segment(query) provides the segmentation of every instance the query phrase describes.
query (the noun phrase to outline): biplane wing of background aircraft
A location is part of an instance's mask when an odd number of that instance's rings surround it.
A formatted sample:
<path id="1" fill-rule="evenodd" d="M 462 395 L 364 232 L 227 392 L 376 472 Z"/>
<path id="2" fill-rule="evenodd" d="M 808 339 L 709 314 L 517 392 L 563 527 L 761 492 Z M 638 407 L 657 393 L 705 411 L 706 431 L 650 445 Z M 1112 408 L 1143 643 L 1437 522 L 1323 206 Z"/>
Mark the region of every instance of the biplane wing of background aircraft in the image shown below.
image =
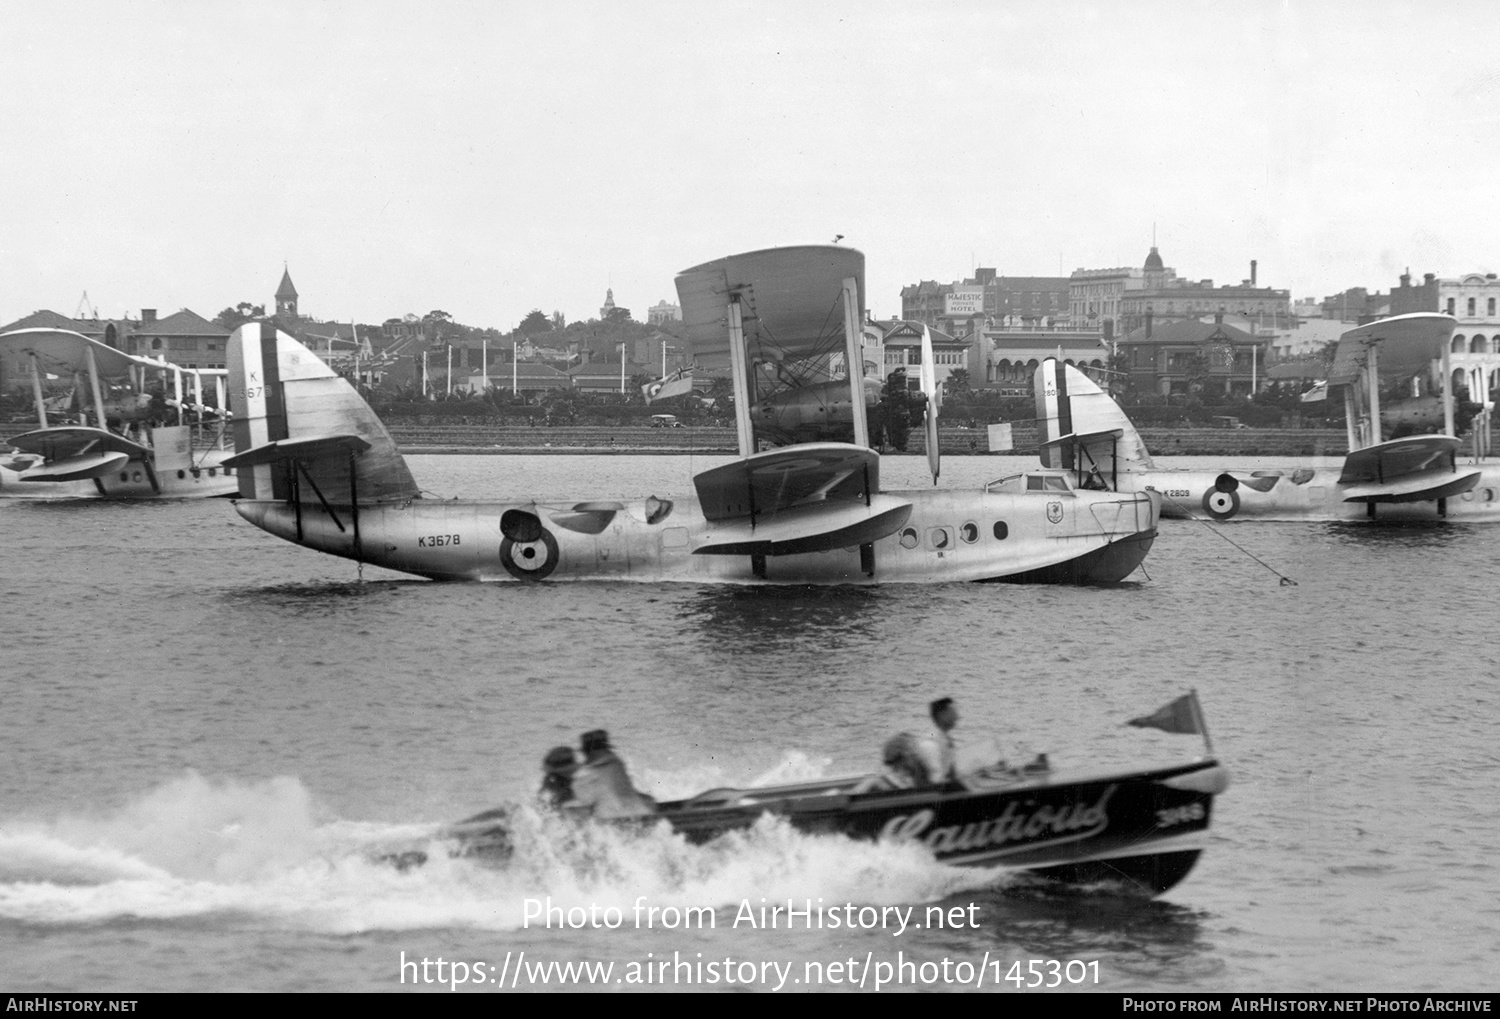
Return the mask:
<path id="1" fill-rule="evenodd" d="M 127 354 L 69 329 L 31 328 L 0 334 L 0 353 L 29 364 L 32 395 L 39 427 L 6 440 L 18 452 L 0 460 L 0 495 L 45 495 L 54 497 L 175 498 L 232 494 L 236 482 L 219 467 L 228 450 L 194 447 L 192 426 L 184 423 L 185 402 L 179 368 Z M 151 399 L 145 388 L 149 372 L 177 371 L 175 425 L 149 421 Z M 51 377 L 73 379 L 77 421 L 59 420 L 57 402 L 47 400 L 44 380 Z M 197 415 L 202 418 L 201 374 L 197 375 Z"/>
<path id="2" fill-rule="evenodd" d="M 1421 313 L 1393 317 L 1351 329 L 1341 336 L 1328 382 L 1330 389 L 1343 389 L 1350 451 L 1339 468 L 1174 469 L 1157 466 L 1125 412 L 1083 372 L 1050 359 L 1038 368 L 1036 382 L 1037 414 L 1045 461 L 1087 473 L 1096 468 L 1125 491 L 1155 490 L 1164 496 L 1163 516 L 1205 516 L 1220 521 L 1246 517 L 1266 519 L 1358 519 L 1367 518 L 1500 520 L 1500 468 L 1458 463 L 1460 440 L 1452 434 L 1454 421 L 1446 353 L 1456 321 L 1445 315 Z M 1440 391 L 1436 402 L 1431 394 L 1412 397 L 1417 408 L 1444 407 L 1445 433 L 1382 440 L 1381 390 L 1397 383 L 1408 389 L 1412 380 Z M 1398 407 L 1396 417 L 1411 416 Z"/>
<path id="3" fill-rule="evenodd" d="M 864 312 L 864 255 L 832 246 L 773 249 L 711 261 L 679 273 L 677 285 L 695 363 L 729 368 L 734 384 L 738 458 L 697 474 L 694 496 L 486 502 L 424 500 L 387 431 L 351 386 L 294 340 L 265 323 L 242 326 L 229 340 L 230 400 L 238 452 L 227 463 L 241 469 L 238 511 L 259 528 L 313 549 L 435 579 L 500 580 L 626 579 L 745 583 L 848 584 L 993 580 L 1091 583 L 1120 581 L 1139 565 L 1153 540 L 1161 501 L 1154 493 L 1078 492 L 1063 472 L 1033 471 L 972 491 L 889 492 L 880 485 L 880 455 L 870 448 L 859 344 Z M 756 415 L 755 408 L 837 406 L 853 441 L 785 442 L 785 421 Z M 797 391 L 820 386 L 817 397 Z"/>

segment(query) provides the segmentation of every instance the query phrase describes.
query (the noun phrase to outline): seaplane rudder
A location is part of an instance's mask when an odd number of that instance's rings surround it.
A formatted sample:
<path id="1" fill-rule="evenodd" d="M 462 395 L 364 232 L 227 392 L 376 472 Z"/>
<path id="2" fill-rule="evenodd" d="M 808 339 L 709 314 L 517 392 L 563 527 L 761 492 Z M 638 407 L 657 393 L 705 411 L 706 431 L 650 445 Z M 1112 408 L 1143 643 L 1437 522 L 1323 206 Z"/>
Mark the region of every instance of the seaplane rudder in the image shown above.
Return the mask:
<path id="1" fill-rule="evenodd" d="M 243 325 L 232 334 L 228 343 L 229 389 L 236 457 L 241 462 L 239 498 L 337 505 L 370 504 L 413 498 L 419 491 L 389 432 L 352 385 L 300 343 L 267 321 Z"/>
<path id="2" fill-rule="evenodd" d="M 1072 444 L 1058 444 L 1055 440 L 1074 435 L 1080 442 L 1089 443 L 1092 437 L 1110 435 L 1113 454 L 1121 470 L 1154 469 L 1154 464 L 1138 431 L 1119 405 L 1080 369 L 1049 357 L 1038 367 L 1034 381 L 1038 438 L 1043 466 L 1073 469 Z"/>

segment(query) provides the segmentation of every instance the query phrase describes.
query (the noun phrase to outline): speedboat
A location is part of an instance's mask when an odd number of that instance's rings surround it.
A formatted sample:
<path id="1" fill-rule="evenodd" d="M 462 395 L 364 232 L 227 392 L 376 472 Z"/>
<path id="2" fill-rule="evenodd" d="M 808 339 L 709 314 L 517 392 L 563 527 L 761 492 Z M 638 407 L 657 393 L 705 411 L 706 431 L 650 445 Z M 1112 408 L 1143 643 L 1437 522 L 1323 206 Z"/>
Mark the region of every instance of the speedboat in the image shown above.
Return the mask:
<path id="1" fill-rule="evenodd" d="M 667 824 L 692 843 L 706 843 L 726 833 L 749 828 L 766 815 L 780 816 L 800 832 L 857 839 L 920 843 L 945 865 L 1004 868 L 1065 885 L 1116 886 L 1132 894 L 1158 895 L 1184 879 L 1199 858 L 1211 819 L 1213 797 L 1228 787 L 1228 772 L 1212 757 L 1182 765 L 1116 773 L 1067 775 L 1041 767 L 1013 770 L 998 766 L 944 785 L 925 788 L 888 788 L 874 775 L 758 788 L 715 788 L 686 799 L 658 803 L 655 814 L 610 824 Z M 449 827 L 442 834 L 453 854 L 503 862 L 512 852 L 509 811 L 498 807 Z M 411 851 L 383 857 L 403 868 L 425 862 L 425 852 Z"/>

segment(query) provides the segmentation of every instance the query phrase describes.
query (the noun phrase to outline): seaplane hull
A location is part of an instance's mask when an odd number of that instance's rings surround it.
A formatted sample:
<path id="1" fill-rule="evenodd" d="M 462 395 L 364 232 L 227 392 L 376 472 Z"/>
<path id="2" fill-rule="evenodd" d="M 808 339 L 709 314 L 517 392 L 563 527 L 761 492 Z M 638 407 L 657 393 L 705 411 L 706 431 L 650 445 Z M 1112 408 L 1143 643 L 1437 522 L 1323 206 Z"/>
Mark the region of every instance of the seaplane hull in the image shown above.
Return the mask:
<path id="1" fill-rule="evenodd" d="M 856 533 L 847 545 L 813 552 L 722 553 L 723 524 L 706 519 L 695 499 L 539 503 L 411 502 L 358 507 L 309 505 L 267 500 L 239 500 L 235 507 L 246 520 L 279 537 L 316 550 L 438 580 L 549 582 L 615 580 L 798 584 L 846 584 L 1005 580 L 1062 583 L 1111 583 L 1124 579 L 1141 564 L 1154 539 L 1155 502 L 1150 494 L 1024 493 L 916 491 L 880 493 L 909 507 L 894 531 L 884 524 L 885 537 L 860 543 Z"/>
<path id="2" fill-rule="evenodd" d="M 690 841 L 701 845 L 730 832 L 748 829 L 767 815 L 781 817 L 802 833 L 867 841 L 915 842 L 927 848 L 941 864 L 1004 869 L 1067 885 L 1105 886 L 1132 894 L 1158 895 L 1183 880 L 1198 860 L 1212 817 L 1213 798 L 1230 784 L 1227 770 L 1211 759 L 1179 766 L 1105 775 L 1004 774 L 987 781 L 983 775 L 934 789 L 881 789 L 864 776 L 778 787 L 710 790 L 686 800 L 657 803 L 657 813 L 616 824 L 667 824 Z M 440 834 L 455 856 L 467 856 L 503 865 L 514 855 L 508 811 L 500 807 L 459 823 Z M 428 856 L 424 849 L 407 849 L 381 857 L 403 868 L 422 864 Z"/>
<path id="3" fill-rule="evenodd" d="M 190 451 L 187 427 L 155 428 L 157 444 L 146 448 L 96 429 L 56 428 L 13 438 L 10 442 L 18 449 L 37 455 L 27 463 L 20 456 L 0 465 L 0 497 L 57 499 L 96 498 L 131 500 L 160 498 L 177 499 L 230 496 L 238 490 L 233 470 L 222 465 L 230 450 Z M 104 450 L 53 455 L 57 437 L 79 449 L 105 446 Z M 95 432 L 106 437 L 97 443 L 77 443 L 81 435 L 88 441 Z M 107 448 L 114 441 L 119 448 Z"/>
<path id="4" fill-rule="evenodd" d="M 1494 465 L 1464 466 L 1440 479 L 1423 479 L 1415 492 L 1403 485 L 1341 484 L 1341 468 L 1286 468 L 1252 471 L 1206 471 L 1163 469 L 1140 469 L 1120 473 L 1119 486 L 1125 491 L 1154 491 L 1162 495 L 1162 517 L 1182 519 L 1293 521 L 1367 520 L 1371 515 L 1369 503 L 1378 503 L 1377 519 L 1394 521 L 1449 520 L 1475 522 L 1500 522 L 1500 468 Z"/>

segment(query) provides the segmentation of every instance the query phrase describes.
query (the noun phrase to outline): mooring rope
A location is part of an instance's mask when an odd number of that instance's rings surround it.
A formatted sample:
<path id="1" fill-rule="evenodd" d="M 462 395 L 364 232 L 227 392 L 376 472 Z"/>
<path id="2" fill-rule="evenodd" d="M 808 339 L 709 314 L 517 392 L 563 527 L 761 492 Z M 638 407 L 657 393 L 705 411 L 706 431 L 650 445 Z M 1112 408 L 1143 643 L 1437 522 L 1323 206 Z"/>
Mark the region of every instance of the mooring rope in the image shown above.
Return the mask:
<path id="1" fill-rule="evenodd" d="M 1164 502 L 1170 502 L 1181 511 L 1189 519 L 1202 525 L 1249 558 L 1262 566 L 1279 578 L 1280 586 L 1298 586 L 1296 581 L 1281 573 L 1258 557 L 1241 546 L 1202 519 L 1193 515 L 1189 508 L 1176 500 L 1163 495 Z"/>

